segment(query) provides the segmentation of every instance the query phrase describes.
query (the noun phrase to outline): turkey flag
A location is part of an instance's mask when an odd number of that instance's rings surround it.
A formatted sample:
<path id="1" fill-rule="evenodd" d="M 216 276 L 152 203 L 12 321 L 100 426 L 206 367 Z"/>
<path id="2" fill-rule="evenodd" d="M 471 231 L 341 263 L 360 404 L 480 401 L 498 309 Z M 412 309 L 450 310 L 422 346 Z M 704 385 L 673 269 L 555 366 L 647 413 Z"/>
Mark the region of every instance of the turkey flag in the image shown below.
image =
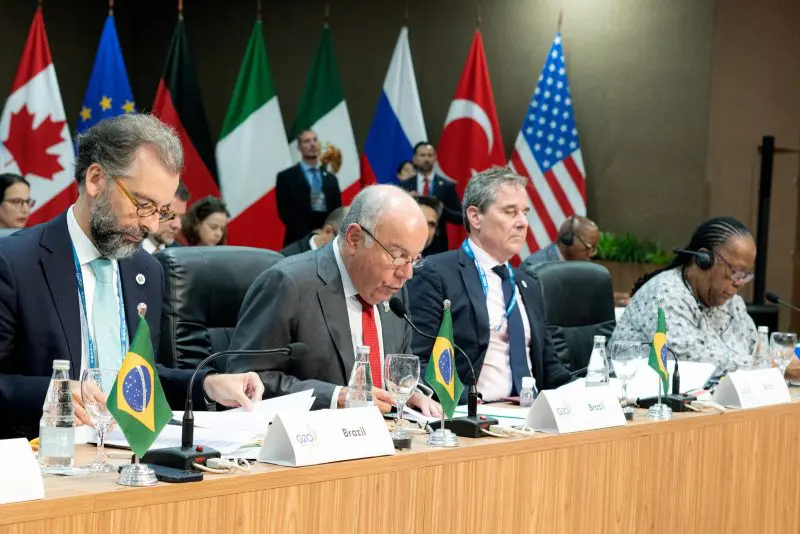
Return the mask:
<path id="1" fill-rule="evenodd" d="M 439 173 L 456 182 L 459 198 L 461 198 L 467 183 L 473 175 L 493 166 L 505 166 L 506 160 L 496 112 L 480 30 L 476 31 L 465 66 L 447 115 L 443 131 L 437 150 Z M 451 249 L 457 248 L 466 237 L 464 227 L 450 224 L 448 228 L 448 242 Z"/>

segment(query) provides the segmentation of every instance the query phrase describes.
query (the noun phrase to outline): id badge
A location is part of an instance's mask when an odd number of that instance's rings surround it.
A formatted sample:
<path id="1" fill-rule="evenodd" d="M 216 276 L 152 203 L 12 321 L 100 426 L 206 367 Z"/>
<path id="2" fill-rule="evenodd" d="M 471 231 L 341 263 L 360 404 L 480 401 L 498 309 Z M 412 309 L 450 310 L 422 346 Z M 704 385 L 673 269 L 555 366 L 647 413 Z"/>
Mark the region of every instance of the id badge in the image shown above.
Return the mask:
<path id="1" fill-rule="evenodd" d="M 317 192 L 311 191 L 311 207 L 312 211 L 323 212 L 327 212 L 326 205 L 326 200 L 325 193 L 321 191 Z"/>

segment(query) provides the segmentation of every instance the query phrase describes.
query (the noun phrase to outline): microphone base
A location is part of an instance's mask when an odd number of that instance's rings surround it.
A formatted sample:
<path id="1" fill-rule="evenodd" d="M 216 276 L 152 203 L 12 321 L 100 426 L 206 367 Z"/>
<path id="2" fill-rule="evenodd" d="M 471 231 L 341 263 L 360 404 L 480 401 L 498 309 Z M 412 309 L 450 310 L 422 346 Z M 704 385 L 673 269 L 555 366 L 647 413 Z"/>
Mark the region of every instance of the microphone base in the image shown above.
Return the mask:
<path id="1" fill-rule="evenodd" d="M 691 410 L 686 406 L 698 398 L 693 396 L 684 394 L 671 394 L 666 397 L 662 397 L 662 402 L 672 410 L 672 412 L 686 412 Z M 658 396 L 641 398 L 636 400 L 636 405 L 641 408 L 649 408 L 658 403 Z"/>
<path id="2" fill-rule="evenodd" d="M 206 446 L 199 445 L 191 447 L 175 447 L 155 449 L 148 451 L 140 461 L 146 464 L 153 464 L 170 467 L 182 470 L 195 470 L 193 463 L 204 465 L 208 458 L 217 458 L 222 457 L 220 453 L 214 449 Z"/>
<path id="3" fill-rule="evenodd" d="M 499 424 L 498 420 L 487 416 L 475 416 L 473 417 L 464 417 L 454 418 L 450 420 L 445 420 L 445 428 L 450 430 L 456 435 L 460 437 L 476 438 L 487 437 L 482 430 L 489 430 L 490 426 Z M 441 426 L 441 420 L 428 423 L 433 430 L 438 430 Z"/>

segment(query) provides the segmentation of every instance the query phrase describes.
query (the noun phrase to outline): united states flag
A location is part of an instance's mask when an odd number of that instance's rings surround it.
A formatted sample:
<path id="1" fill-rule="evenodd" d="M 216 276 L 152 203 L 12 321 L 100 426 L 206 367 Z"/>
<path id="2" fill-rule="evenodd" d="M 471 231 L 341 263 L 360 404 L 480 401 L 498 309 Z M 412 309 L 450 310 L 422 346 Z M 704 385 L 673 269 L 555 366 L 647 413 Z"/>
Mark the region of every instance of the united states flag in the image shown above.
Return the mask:
<path id="1" fill-rule="evenodd" d="M 515 143 L 509 164 L 516 172 L 529 178 L 527 189 L 532 208 L 528 216 L 529 228 L 526 244 L 519 254 L 523 258 L 555 241 L 560 224 L 571 215 L 586 215 L 585 173 L 566 72 L 561 34 L 557 33 L 540 76 L 529 108 Z"/>

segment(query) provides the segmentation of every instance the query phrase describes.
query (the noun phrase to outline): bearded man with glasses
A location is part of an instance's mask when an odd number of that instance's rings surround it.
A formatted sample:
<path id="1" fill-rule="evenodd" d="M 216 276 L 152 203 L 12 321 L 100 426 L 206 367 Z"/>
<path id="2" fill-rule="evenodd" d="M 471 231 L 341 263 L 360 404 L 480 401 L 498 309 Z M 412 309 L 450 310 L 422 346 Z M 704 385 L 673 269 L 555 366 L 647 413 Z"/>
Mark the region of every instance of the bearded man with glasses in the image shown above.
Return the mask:
<path id="1" fill-rule="evenodd" d="M 102 120 L 79 137 L 75 173 L 80 196 L 74 205 L 53 220 L 25 230 L 0 241 L 0 413 L 4 414 L 0 438 L 35 437 L 55 358 L 69 360 L 76 423 L 91 424 L 83 405 L 79 378 L 84 368 L 119 369 L 136 329 L 139 303 L 147 304 L 146 316 L 154 348 L 159 346 L 164 277 L 162 266 L 139 246 L 146 237 L 175 216 L 169 205 L 175 194 L 183 164 L 183 153 L 177 133 L 154 117 L 141 113 Z M 257 375 L 250 373 L 235 375 L 211 374 L 201 371 L 195 391 L 194 406 L 205 406 L 205 397 L 227 406 L 249 405 L 262 397 L 263 387 Z M 183 407 L 191 371 L 158 366 L 158 372 L 165 394 L 173 408 Z"/>
<path id="2" fill-rule="evenodd" d="M 285 259 L 260 275 L 253 283 L 244 299 L 230 348 L 234 350 L 276 348 L 294 342 L 304 342 L 309 348 L 301 360 L 283 360 L 257 355 L 230 356 L 227 361 L 227 372 L 256 371 L 262 377 L 267 397 L 313 389 L 315 397 L 312 409 L 333 409 L 345 407 L 348 380 L 352 370 L 357 345 L 369 345 L 375 404 L 385 413 L 391 408 L 391 397 L 384 387 L 384 356 L 393 353 L 410 353 L 411 331 L 408 325 L 390 311 L 388 300 L 396 295 L 407 304 L 408 299 L 404 284 L 415 274 L 414 270 L 422 263 L 421 254 L 427 238 L 427 222 L 413 197 L 398 187 L 386 185 L 375 185 L 364 189 L 354 198 L 336 239 L 321 248 Z M 438 404 L 417 390 L 409 401 L 409 405 L 420 409 L 425 415 L 437 417 L 442 413 Z"/>

